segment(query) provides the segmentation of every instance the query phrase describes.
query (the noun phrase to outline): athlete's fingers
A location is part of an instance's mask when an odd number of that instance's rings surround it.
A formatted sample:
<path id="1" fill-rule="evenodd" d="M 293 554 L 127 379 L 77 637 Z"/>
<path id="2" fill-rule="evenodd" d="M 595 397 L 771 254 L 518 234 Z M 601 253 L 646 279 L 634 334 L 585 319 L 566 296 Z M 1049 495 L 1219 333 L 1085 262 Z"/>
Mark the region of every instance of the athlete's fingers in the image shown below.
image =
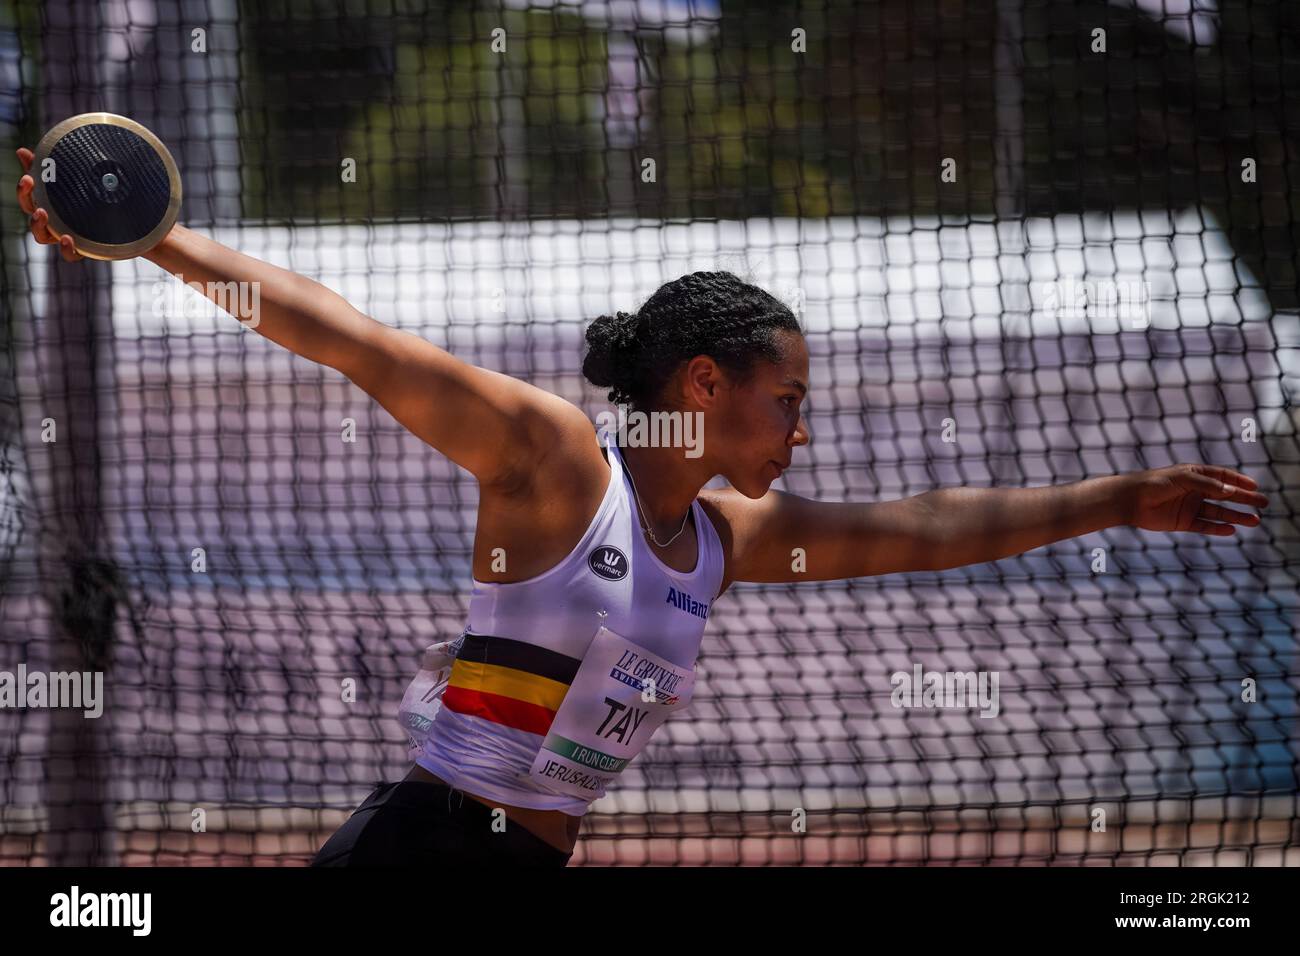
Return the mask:
<path id="1" fill-rule="evenodd" d="M 85 257 L 75 249 L 75 244 L 71 236 L 65 235 L 58 237 L 48 228 L 48 213 L 43 209 L 37 209 L 30 219 L 30 231 L 39 244 L 58 244 L 61 256 L 65 261 L 75 262 Z"/>
<path id="2" fill-rule="evenodd" d="M 1210 496 L 1216 499 L 1263 509 L 1267 505 L 1269 499 L 1261 493 L 1237 486 L 1230 481 L 1222 482 L 1229 490 L 1227 494 L 1221 493 Z M 1218 479 L 1209 479 L 1217 483 Z"/>
<path id="3" fill-rule="evenodd" d="M 1218 524 L 1207 521 L 1203 519 L 1198 518 L 1193 520 L 1189 529 L 1191 532 L 1217 536 L 1232 536 L 1235 532 L 1235 527 L 1231 524 Z"/>
<path id="4" fill-rule="evenodd" d="M 30 219 L 30 231 L 38 243 L 49 244 L 57 241 L 49 231 L 48 224 L 48 213 L 43 209 L 37 209 Z"/>
<path id="5" fill-rule="evenodd" d="M 1187 473 L 1186 477 L 1198 492 L 1207 498 L 1216 500 L 1229 501 L 1261 508 L 1267 506 L 1268 498 L 1260 493 L 1236 486 L 1232 482 L 1196 472 Z M 1224 469 L 1227 474 L 1236 474 Z"/>
<path id="6" fill-rule="evenodd" d="M 1253 490 L 1257 488 L 1258 484 L 1255 480 L 1244 474 L 1222 466 L 1208 466 L 1201 466 L 1202 473 L 1235 486 Z"/>
<path id="7" fill-rule="evenodd" d="M 1205 502 L 1198 513 L 1198 517 L 1212 521 L 1247 525 L 1259 524 L 1260 519 L 1258 515 L 1225 508 L 1216 504 Z"/>
<path id="8" fill-rule="evenodd" d="M 36 211 L 32 194 L 35 185 L 33 177 L 25 175 L 18 181 L 17 192 L 18 202 L 21 210 L 30 217 Z"/>
<path id="9" fill-rule="evenodd" d="M 1198 486 L 1204 488 L 1206 497 L 1262 508 L 1268 505 L 1268 497 L 1254 490 L 1259 486 L 1257 482 L 1246 475 L 1228 468 L 1216 466 L 1201 466 L 1192 476 Z"/>
<path id="10" fill-rule="evenodd" d="M 59 241 L 60 251 L 63 258 L 69 262 L 76 262 L 84 257 L 76 251 L 74 242 L 70 236 L 64 234 Z"/>
<path id="11" fill-rule="evenodd" d="M 34 154 L 31 150 L 24 147 L 19 147 L 16 152 L 25 172 L 29 172 L 34 159 Z"/>

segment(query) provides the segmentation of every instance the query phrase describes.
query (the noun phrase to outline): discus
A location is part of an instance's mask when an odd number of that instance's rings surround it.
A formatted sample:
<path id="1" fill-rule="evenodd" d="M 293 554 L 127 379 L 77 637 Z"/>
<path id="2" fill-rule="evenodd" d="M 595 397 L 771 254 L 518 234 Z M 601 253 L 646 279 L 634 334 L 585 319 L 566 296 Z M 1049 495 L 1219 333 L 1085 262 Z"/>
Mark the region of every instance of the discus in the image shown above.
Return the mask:
<path id="1" fill-rule="evenodd" d="M 49 230 L 57 237 L 70 235 L 79 254 L 101 260 L 118 260 L 136 257 L 159 243 L 177 221 L 181 199 L 181 182 L 175 161 L 163 143 L 148 129 L 131 119 L 106 112 L 80 114 L 60 122 L 44 135 L 36 147 L 30 172 L 35 182 L 33 197 L 36 207 L 47 209 Z"/>

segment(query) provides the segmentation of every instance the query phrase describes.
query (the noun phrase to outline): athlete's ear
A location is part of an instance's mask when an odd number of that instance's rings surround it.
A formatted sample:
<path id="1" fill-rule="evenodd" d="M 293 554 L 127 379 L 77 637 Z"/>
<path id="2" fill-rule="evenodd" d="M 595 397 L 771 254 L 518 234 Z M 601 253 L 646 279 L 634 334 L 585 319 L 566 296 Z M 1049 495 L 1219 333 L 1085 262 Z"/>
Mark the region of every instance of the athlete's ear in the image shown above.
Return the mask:
<path id="1" fill-rule="evenodd" d="M 716 402 L 719 390 L 724 381 L 725 373 L 715 360 L 707 355 L 698 355 L 688 361 L 684 369 L 683 382 L 684 397 L 701 406 L 710 406 Z"/>

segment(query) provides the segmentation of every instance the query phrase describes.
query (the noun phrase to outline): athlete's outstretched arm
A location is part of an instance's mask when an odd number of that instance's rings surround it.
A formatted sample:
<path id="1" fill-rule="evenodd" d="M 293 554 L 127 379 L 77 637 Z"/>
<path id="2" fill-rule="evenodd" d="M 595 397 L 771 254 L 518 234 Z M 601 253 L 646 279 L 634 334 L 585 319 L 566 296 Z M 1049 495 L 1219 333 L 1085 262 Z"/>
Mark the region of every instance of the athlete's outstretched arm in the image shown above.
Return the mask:
<path id="1" fill-rule="evenodd" d="M 754 502 L 730 490 L 701 493 L 722 518 L 730 541 L 727 581 L 784 582 L 839 579 L 907 571 L 934 571 L 996 560 L 1058 541 L 1123 524 L 1146 530 L 1191 532 L 1217 536 L 1233 535 L 1236 525 L 1255 526 L 1260 520 L 1257 514 L 1221 507 L 1216 500 L 1260 508 L 1268 504 L 1254 480 L 1238 472 L 1215 466 L 1182 464 L 1158 469 L 1035 488 L 941 489 L 901 500 L 868 504 L 819 502 L 775 491 Z"/>
<path id="2" fill-rule="evenodd" d="M 313 280 L 245 255 L 178 225 L 147 257 L 170 273 L 182 275 L 187 282 L 260 281 L 260 313 L 254 330 L 307 359 L 335 368 L 376 399 L 400 424 L 487 484 L 505 487 L 529 476 L 542 452 L 553 446 L 566 421 L 585 416 L 574 406 L 557 396 L 506 375 L 469 365 L 416 335 L 387 326 L 361 313 L 335 292 Z"/>
<path id="3" fill-rule="evenodd" d="M 535 470 L 539 458 L 555 445 L 562 432 L 590 427 L 581 411 L 561 398 L 506 375 L 471 366 L 421 338 L 374 321 L 319 282 L 235 251 L 178 224 L 145 258 L 186 282 L 199 282 L 218 306 L 226 306 L 220 285 L 227 283 L 258 283 L 258 312 L 244 323 L 267 338 L 301 356 L 340 371 L 384 406 L 402 425 L 488 485 L 504 489 L 515 487 Z M 20 207 L 31 217 L 30 230 L 39 243 L 55 244 L 45 211 L 33 208 L 31 175 L 23 175 L 17 188 Z M 65 236 L 59 249 L 68 262 L 80 258 Z M 31 167 L 32 153 L 25 149 L 18 151 L 25 170 Z"/>

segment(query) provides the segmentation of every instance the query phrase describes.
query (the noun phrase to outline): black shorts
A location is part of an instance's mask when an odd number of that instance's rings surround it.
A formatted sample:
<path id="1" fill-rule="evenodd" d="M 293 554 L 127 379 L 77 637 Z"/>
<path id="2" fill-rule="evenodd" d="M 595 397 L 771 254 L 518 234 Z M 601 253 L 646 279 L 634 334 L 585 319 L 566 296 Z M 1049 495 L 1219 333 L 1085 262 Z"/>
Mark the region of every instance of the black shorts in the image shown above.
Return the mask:
<path id="1" fill-rule="evenodd" d="M 374 790 L 313 858 L 312 867 L 423 866 L 441 864 L 535 867 L 565 867 L 572 855 L 555 848 L 514 821 L 506 820 L 503 832 L 493 830 L 493 809 L 446 785 L 423 781 L 401 781 L 384 784 Z"/>

